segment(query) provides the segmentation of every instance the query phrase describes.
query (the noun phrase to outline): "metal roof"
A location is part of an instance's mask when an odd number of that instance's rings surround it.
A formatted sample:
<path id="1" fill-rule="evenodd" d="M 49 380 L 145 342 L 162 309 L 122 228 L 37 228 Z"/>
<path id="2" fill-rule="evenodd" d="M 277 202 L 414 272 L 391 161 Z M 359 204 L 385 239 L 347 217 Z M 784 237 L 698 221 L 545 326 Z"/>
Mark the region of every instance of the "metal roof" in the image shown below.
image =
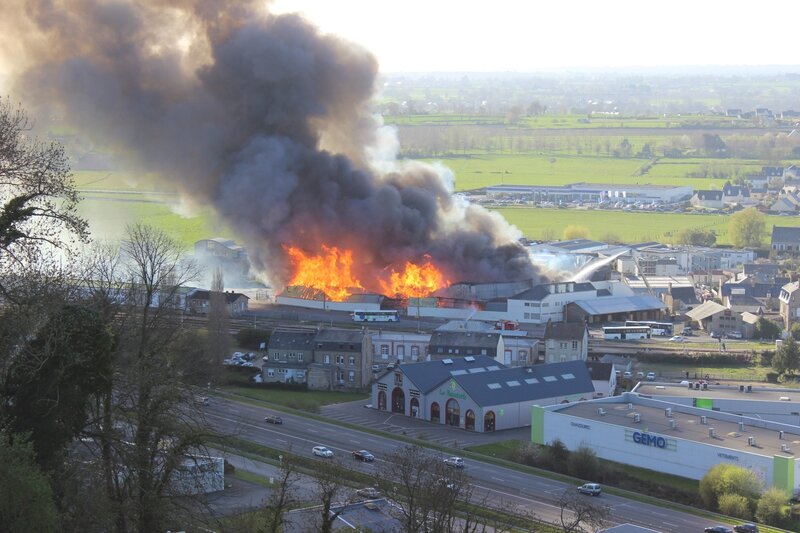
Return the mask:
<path id="1" fill-rule="evenodd" d="M 723 311 L 728 310 L 725 306 L 710 300 L 697 307 L 686 312 L 686 315 L 694 321 L 700 321 Z"/>
<path id="2" fill-rule="evenodd" d="M 452 377 L 452 372 L 465 369 L 469 372 L 473 372 L 477 369 L 482 369 L 481 373 L 492 373 L 506 367 L 500 364 L 493 358 L 487 356 L 477 355 L 476 356 L 456 357 L 439 361 L 429 361 L 416 363 L 402 364 L 398 367 L 408 379 L 415 384 L 420 391 L 426 393 L 441 383 Z M 496 368 L 496 370 L 489 370 L 489 368 Z"/>
<path id="3" fill-rule="evenodd" d="M 800 227 L 789 227 L 773 226 L 771 242 L 796 242 L 800 241 Z"/>
<path id="4" fill-rule="evenodd" d="M 457 374 L 451 376 L 475 403 L 483 407 L 551 398 L 568 395 L 585 394 L 591 399 L 594 389 L 590 375 L 584 361 L 571 361 L 523 367 L 507 368 L 484 373 Z"/>
<path id="5" fill-rule="evenodd" d="M 313 350 L 313 340 L 317 333 L 313 331 L 305 332 L 283 331 L 274 331 L 270 336 L 268 346 L 268 350 L 283 350 L 287 349 L 308 350 Z"/>
<path id="6" fill-rule="evenodd" d="M 662 309 L 666 306 L 662 301 L 657 298 L 647 295 L 641 295 L 639 296 L 607 297 L 594 300 L 579 300 L 571 303 L 578 306 L 590 315 L 597 315 Z"/>

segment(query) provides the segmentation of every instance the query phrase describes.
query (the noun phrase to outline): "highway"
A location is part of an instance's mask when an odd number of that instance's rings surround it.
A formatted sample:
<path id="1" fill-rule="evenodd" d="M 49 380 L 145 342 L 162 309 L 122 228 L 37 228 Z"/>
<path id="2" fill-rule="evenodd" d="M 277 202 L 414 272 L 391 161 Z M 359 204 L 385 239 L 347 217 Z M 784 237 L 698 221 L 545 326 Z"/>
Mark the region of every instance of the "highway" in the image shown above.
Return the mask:
<path id="1" fill-rule="evenodd" d="M 284 422 L 281 426 L 263 422 L 265 414 L 277 412 L 264 408 L 217 397 L 205 409 L 205 417 L 216 431 L 277 449 L 290 450 L 296 454 L 312 457 L 311 448 L 316 445 L 325 445 L 334 451 L 335 457 L 344 466 L 367 472 L 376 471 L 387 456 L 408 445 L 393 439 L 391 435 L 381 436 L 291 414 L 279 413 Z M 491 502 L 515 505 L 534 513 L 538 518 L 551 522 L 558 522 L 560 510 L 556 503 L 563 490 L 575 490 L 575 486 L 513 469 L 468 459 L 466 470 L 473 488 L 473 498 L 478 501 L 485 499 Z M 611 521 L 615 524 L 632 523 L 663 532 L 688 531 L 702 531 L 704 527 L 719 523 L 687 513 L 641 502 L 614 495 L 604 493 L 592 502 L 610 507 Z M 351 459 L 350 451 L 364 448 L 376 455 L 376 463 L 367 464 Z"/>

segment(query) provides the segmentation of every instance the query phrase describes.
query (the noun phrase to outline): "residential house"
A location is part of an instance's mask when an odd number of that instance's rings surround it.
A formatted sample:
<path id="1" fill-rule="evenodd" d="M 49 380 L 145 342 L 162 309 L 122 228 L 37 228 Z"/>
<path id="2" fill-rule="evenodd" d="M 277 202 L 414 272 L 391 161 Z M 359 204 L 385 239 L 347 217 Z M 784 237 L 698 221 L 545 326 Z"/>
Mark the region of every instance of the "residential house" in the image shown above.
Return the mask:
<path id="1" fill-rule="evenodd" d="M 663 296 L 664 302 L 670 314 L 679 314 L 689 310 L 700 304 L 695 288 L 690 286 L 674 287 L 670 286 L 667 292 Z"/>
<path id="2" fill-rule="evenodd" d="M 766 189 L 769 183 L 773 178 L 769 176 L 762 174 L 752 174 L 747 177 L 747 181 L 748 181 L 751 189 L 755 188 L 760 189 Z"/>
<path id="3" fill-rule="evenodd" d="M 371 337 L 373 351 L 371 364 L 385 364 L 409 361 L 413 362 L 425 360 L 431 335 L 427 333 L 413 333 L 388 330 L 372 330 Z"/>
<path id="4" fill-rule="evenodd" d="M 314 337 L 314 360 L 308 371 L 308 388 L 325 390 L 338 389 L 363 389 L 367 387 L 372 376 L 370 367 L 373 351 L 369 332 L 362 330 L 355 330 L 333 329 L 326 328 L 319 331 Z"/>
<path id="5" fill-rule="evenodd" d="M 778 166 L 762 166 L 761 174 L 762 174 L 771 178 L 784 178 L 784 167 Z"/>
<path id="6" fill-rule="evenodd" d="M 784 328 L 788 331 L 793 323 L 800 320 L 800 282 L 792 282 L 784 285 L 781 290 L 779 298 L 780 304 L 780 315 L 783 320 Z"/>
<path id="7" fill-rule="evenodd" d="M 490 357 L 501 363 L 500 355 L 504 353 L 505 349 L 504 339 L 499 332 L 447 331 L 437 330 L 432 333 L 428 347 L 428 360 L 438 360 L 480 355 Z"/>
<path id="8" fill-rule="evenodd" d="M 722 190 L 723 196 L 722 200 L 725 205 L 738 204 L 747 204 L 752 203 L 750 197 L 750 193 L 747 187 L 732 185 L 730 183 L 726 183 Z"/>
<path id="9" fill-rule="evenodd" d="M 190 313 L 195 314 L 208 314 L 210 306 L 210 302 L 212 291 L 197 289 L 190 293 L 187 298 L 187 308 Z M 241 293 L 237 293 L 233 291 L 224 291 L 225 304 L 227 308 L 229 316 L 239 316 L 247 312 L 249 297 Z"/>
<path id="10" fill-rule="evenodd" d="M 594 389 L 594 398 L 615 396 L 616 387 L 616 372 L 612 363 L 594 362 L 587 361 L 585 364 L 591 377 Z"/>
<path id="11" fill-rule="evenodd" d="M 315 331 L 285 331 L 277 330 L 271 334 L 268 342 L 266 359 L 262 366 L 262 378 L 265 383 L 307 383 L 308 368 L 313 361 Z"/>
<path id="12" fill-rule="evenodd" d="M 741 313 L 729 309 L 713 301 L 707 301 L 686 313 L 687 317 L 701 329 L 709 333 L 727 334 L 734 331 L 738 332 L 743 334 L 742 321 Z"/>
<path id="13" fill-rule="evenodd" d="M 795 191 L 782 193 L 769 207 L 769 211 L 775 213 L 787 213 L 792 214 L 800 210 L 800 195 Z"/>
<path id="14" fill-rule="evenodd" d="M 764 312 L 765 304 L 760 300 L 754 297 L 745 295 L 731 294 L 723 299 L 725 306 L 732 310 L 740 313 L 749 312 L 757 315 Z"/>
<path id="15" fill-rule="evenodd" d="M 724 301 L 729 297 L 735 295 L 752 297 L 758 299 L 762 304 L 764 309 L 778 309 L 779 306 L 778 299 L 782 286 L 789 282 L 789 278 L 778 276 L 771 278 L 756 273 L 749 275 L 738 280 L 724 283 L 720 287 L 719 296 Z"/>
<path id="16" fill-rule="evenodd" d="M 588 353 L 588 329 L 585 323 L 565 323 L 548 323 L 545 333 L 545 363 L 549 363 L 580 360 L 578 361 L 586 361 Z"/>
<path id="17" fill-rule="evenodd" d="M 800 252 L 800 227 L 789 227 L 773 226 L 771 240 L 771 250 L 779 254 L 784 253 L 789 253 L 794 254 Z"/>
<path id="18" fill-rule="evenodd" d="M 724 207 L 722 191 L 708 190 L 697 190 L 695 193 L 690 202 L 692 206 L 699 207 L 716 209 L 720 209 Z"/>
<path id="19" fill-rule="evenodd" d="M 504 333 L 502 336 L 504 340 L 503 363 L 508 366 L 526 366 L 534 364 L 538 361 L 539 344 L 539 340 L 528 336 L 509 336 Z"/>

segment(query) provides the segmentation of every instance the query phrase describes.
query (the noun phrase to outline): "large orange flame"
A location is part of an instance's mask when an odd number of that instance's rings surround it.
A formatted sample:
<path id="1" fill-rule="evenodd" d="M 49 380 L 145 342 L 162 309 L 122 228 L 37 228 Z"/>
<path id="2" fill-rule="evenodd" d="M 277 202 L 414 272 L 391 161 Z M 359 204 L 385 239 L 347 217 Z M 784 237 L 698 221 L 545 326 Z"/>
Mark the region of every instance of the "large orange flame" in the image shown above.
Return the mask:
<path id="1" fill-rule="evenodd" d="M 449 284 L 443 273 L 428 261 L 422 265 L 416 265 L 408 261 L 401 272 L 392 271 L 388 282 L 381 280 L 380 284 L 384 293 L 390 296 L 396 296 L 405 298 L 412 297 L 425 297 L 442 287 Z"/>
<path id="2" fill-rule="evenodd" d="M 308 255 L 298 248 L 290 246 L 284 248 L 291 258 L 294 274 L 288 285 L 298 285 L 316 289 L 324 292 L 330 300 L 343 301 L 350 295 L 353 289 L 363 289 L 362 285 L 354 276 L 351 271 L 353 260 L 353 252 L 349 250 L 340 250 L 336 247 L 329 247 L 322 245 L 323 255 Z"/>

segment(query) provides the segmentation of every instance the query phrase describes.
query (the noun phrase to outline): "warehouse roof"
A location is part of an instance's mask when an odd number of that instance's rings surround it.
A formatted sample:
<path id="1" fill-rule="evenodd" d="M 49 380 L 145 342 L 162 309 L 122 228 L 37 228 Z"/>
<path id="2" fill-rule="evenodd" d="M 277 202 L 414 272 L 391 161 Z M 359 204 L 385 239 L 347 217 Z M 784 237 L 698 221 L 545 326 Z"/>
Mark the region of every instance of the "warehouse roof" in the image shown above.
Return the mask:
<path id="1" fill-rule="evenodd" d="M 686 315 L 694 321 L 700 321 L 723 311 L 727 310 L 727 308 L 720 304 L 710 300 L 697 307 L 686 312 Z"/>
<path id="2" fill-rule="evenodd" d="M 580 300 L 571 303 L 578 306 L 589 315 L 599 315 L 641 311 L 662 309 L 666 306 L 660 299 L 647 295 L 640 295 L 642 296 L 612 297 L 601 298 L 594 300 Z"/>

